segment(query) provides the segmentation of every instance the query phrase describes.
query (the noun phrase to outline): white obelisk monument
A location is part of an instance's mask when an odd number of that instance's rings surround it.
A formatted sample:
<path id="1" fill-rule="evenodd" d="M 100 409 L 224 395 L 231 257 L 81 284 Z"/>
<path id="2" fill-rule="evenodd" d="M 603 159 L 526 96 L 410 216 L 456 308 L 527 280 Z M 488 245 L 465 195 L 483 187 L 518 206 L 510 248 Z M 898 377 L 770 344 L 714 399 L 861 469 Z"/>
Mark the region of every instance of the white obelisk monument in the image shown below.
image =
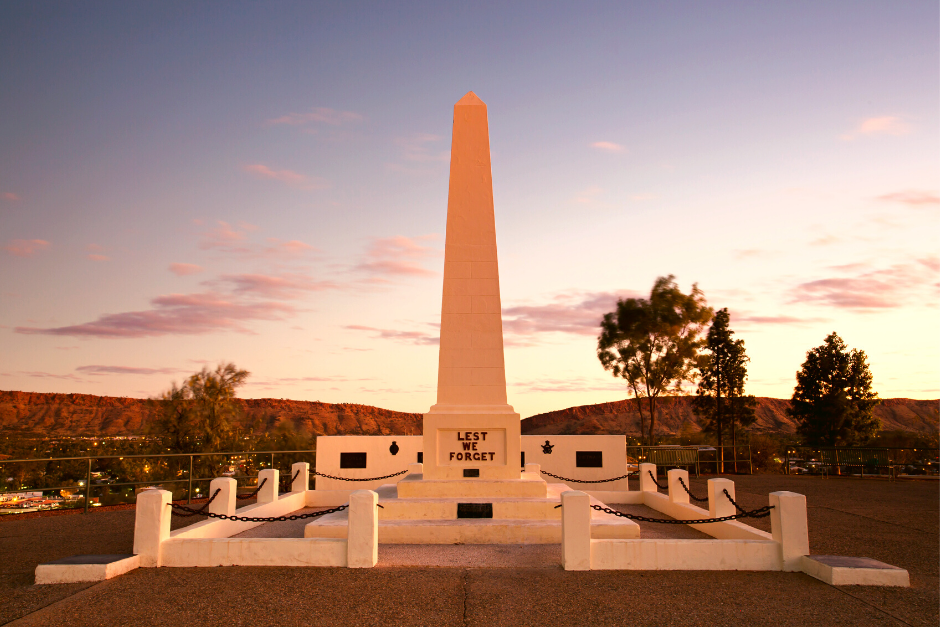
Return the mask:
<path id="1" fill-rule="evenodd" d="M 520 479 L 520 417 L 507 402 L 493 195 L 486 105 L 472 91 L 455 104 L 446 231 L 437 400 L 423 419 L 424 480 L 483 479 Z"/>

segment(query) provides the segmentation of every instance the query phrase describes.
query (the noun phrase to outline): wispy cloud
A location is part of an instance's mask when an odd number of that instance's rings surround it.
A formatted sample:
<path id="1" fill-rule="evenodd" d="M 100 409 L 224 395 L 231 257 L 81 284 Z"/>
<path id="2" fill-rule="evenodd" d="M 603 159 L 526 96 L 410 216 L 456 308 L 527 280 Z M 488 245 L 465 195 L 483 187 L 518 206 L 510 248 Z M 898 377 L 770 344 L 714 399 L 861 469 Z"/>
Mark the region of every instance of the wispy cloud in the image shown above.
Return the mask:
<path id="1" fill-rule="evenodd" d="M 872 269 L 868 266 L 853 276 L 830 277 L 801 283 L 792 290 L 792 302 L 819 304 L 837 308 L 863 311 L 870 310 L 880 310 L 905 306 L 912 297 L 926 289 L 936 291 L 936 275 L 940 265 L 940 259 L 932 256 L 918 260 L 914 263 L 898 264 L 882 269 Z M 855 269 L 859 264 L 850 264 L 845 270 Z"/>
<path id="2" fill-rule="evenodd" d="M 73 374 L 62 374 L 39 371 L 22 371 L 17 374 L 24 376 L 38 378 L 49 378 L 74 381 L 80 382 L 84 382 L 84 379 Z"/>
<path id="3" fill-rule="evenodd" d="M 40 251 L 44 250 L 50 246 L 50 242 L 39 239 L 25 240 L 19 239 L 10 240 L 4 247 L 9 254 L 20 257 L 30 257 Z"/>
<path id="4" fill-rule="evenodd" d="M 810 317 L 799 317 L 783 315 L 757 315 L 745 314 L 741 315 L 732 313 L 732 318 L 731 322 L 732 326 L 778 325 L 800 325 L 813 324 L 823 322 L 827 322 L 828 318 Z"/>
<path id="5" fill-rule="evenodd" d="M 21 199 L 17 194 L 10 192 L 4 192 L 0 195 L 5 201 L 15 202 Z"/>
<path id="6" fill-rule="evenodd" d="M 439 258 L 442 254 L 441 250 L 427 245 L 421 242 L 437 240 L 439 236 L 432 234 L 413 238 L 401 236 L 373 239 L 366 251 L 362 261 L 356 266 L 355 270 L 367 273 L 374 277 L 393 276 L 417 276 L 421 277 L 438 276 L 438 272 L 427 269 L 419 263 L 428 259 Z"/>
<path id="7" fill-rule="evenodd" d="M 318 107 L 304 113 L 290 113 L 267 121 L 267 124 L 276 125 L 306 126 L 313 124 L 324 124 L 332 126 L 338 126 L 363 120 L 363 115 L 349 111 L 342 111 L 324 107 Z"/>
<path id="8" fill-rule="evenodd" d="M 125 374 L 138 375 L 170 375 L 179 373 L 184 371 L 174 368 L 149 368 L 118 366 L 90 365 L 77 367 L 75 371 L 93 375 L 110 375 L 114 374 L 121 375 Z"/>
<path id="9" fill-rule="evenodd" d="M 324 189 L 330 186 L 329 182 L 325 179 L 317 177 L 312 177 L 290 170 L 275 170 L 263 164 L 248 164 L 243 169 L 247 172 L 259 178 L 278 181 L 298 190 L 309 191 Z"/>
<path id="10" fill-rule="evenodd" d="M 626 387 L 623 382 L 612 378 L 608 380 L 578 376 L 572 376 L 563 378 L 541 378 L 529 380 L 507 382 L 508 386 L 518 393 L 573 393 L 596 392 L 606 392 L 623 391 L 626 395 Z"/>
<path id="11" fill-rule="evenodd" d="M 202 250 L 219 250 L 224 252 L 247 253 L 251 250 L 247 245 L 248 231 L 258 230 L 256 226 L 245 223 L 239 223 L 236 228 L 224 221 L 219 220 L 215 227 L 203 233 L 199 245 Z"/>
<path id="12" fill-rule="evenodd" d="M 920 207 L 933 206 L 940 205 L 940 196 L 936 192 L 920 191 L 909 190 L 911 191 L 895 192 L 875 197 L 879 200 L 904 204 L 911 206 Z"/>
<path id="13" fill-rule="evenodd" d="M 613 153 L 617 153 L 622 152 L 625 150 L 624 146 L 613 142 L 607 141 L 597 141 L 590 144 L 591 147 L 607 152 Z"/>
<path id="14" fill-rule="evenodd" d="M 911 129 L 910 125 L 897 116 L 880 116 L 868 118 L 860 122 L 858 126 L 853 130 L 841 136 L 842 140 L 852 140 L 858 137 L 877 135 L 891 135 L 895 136 L 902 135 L 909 133 Z"/>
<path id="15" fill-rule="evenodd" d="M 403 160 L 414 162 L 447 162 L 450 157 L 450 151 L 445 149 L 439 149 L 440 143 L 443 139 L 440 135 L 425 133 L 417 133 L 408 137 L 395 139 L 395 143 L 400 147 Z"/>
<path id="16" fill-rule="evenodd" d="M 110 257 L 105 255 L 92 253 L 87 255 L 87 259 L 98 262 L 103 262 L 110 261 Z"/>
<path id="17" fill-rule="evenodd" d="M 600 323 L 605 314 L 615 309 L 618 299 L 638 296 L 637 294 L 625 292 L 576 292 L 558 294 L 551 303 L 540 305 L 528 305 L 503 308 L 503 328 L 510 333 L 520 335 L 529 335 L 552 332 L 569 333 L 579 335 L 599 335 Z"/>
<path id="18" fill-rule="evenodd" d="M 169 265 L 169 271 L 178 276 L 185 276 L 197 274 L 203 271 L 202 267 L 196 264 L 174 262 Z"/>
<path id="19" fill-rule="evenodd" d="M 596 202 L 601 194 L 604 192 L 604 189 L 596 186 L 590 186 L 581 191 L 579 194 L 572 199 L 575 203 L 582 204 L 592 204 Z"/>
<path id="20" fill-rule="evenodd" d="M 382 329 L 373 327 L 357 325 L 347 325 L 342 328 L 351 330 L 371 332 L 374 339 L 390 339 L 420 345 L 439 345 L 439 337 L 425 332 L 413 331 L 405 331 L 390 329 Z"/>
<path id="21" fill-rule="evenodd" d="M 282 273 L 276 275 L 250 274 L 222 275 L 218 280 L 206 281 L 205 285 L 218 285 L 228 283 L 231 287 L 231 293 L 238 295 L 250 295 L 270 299 L 296 299 L 301 297 L 304 293 L 340 289 L 340 285 L 332 281 L 318 281 L 307 275 L 299 273 Z"/>

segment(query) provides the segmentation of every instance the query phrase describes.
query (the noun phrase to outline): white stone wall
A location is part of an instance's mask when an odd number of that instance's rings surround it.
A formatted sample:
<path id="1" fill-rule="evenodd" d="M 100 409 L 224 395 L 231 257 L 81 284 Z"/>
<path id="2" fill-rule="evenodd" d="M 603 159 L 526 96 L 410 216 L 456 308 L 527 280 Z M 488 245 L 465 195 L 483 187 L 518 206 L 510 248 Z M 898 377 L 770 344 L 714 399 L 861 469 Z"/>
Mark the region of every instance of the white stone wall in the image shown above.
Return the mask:
<path id="1" fill-rule="evenodd" d="M 520 439 L 526 462 L 540 464 L 541 470 L 572 479 L 597 480 L 620 476 L 627 473 L 626 438 L 621 435 L 590 436 L 586 435 L 543 436 L 524 435 Z M 317 442 L 316 472 L 342 477 L 359 478 L 382 476 L 401 471 L 417 461 L 417 453 L 423 449 L 423 436 L 318 436 Z M 318 491 L 333 490 L 374 489 L 383 484 L 397 483 L 403 476 L 371 482 L 349 482 L 317 477 L 316 487 Z M 368 455 L 366 469 L 340 468 L 340 452 L 364 452 Z M 570 484 L 572 488 L 593 491 L 623 492 L 628 490 L 628 480 L 600 484 Z M 577 451 L 598 451 L 602 453 L 603 467 L 576 467 Z M 394 456 L 388 451 L 393 441 L 397 443 L 400 451 Z M 543 448 L 547 439 L 552 446 L 551 453 L 545 453 Z M 556 479 L 544 476 L 552 484 Z"/>

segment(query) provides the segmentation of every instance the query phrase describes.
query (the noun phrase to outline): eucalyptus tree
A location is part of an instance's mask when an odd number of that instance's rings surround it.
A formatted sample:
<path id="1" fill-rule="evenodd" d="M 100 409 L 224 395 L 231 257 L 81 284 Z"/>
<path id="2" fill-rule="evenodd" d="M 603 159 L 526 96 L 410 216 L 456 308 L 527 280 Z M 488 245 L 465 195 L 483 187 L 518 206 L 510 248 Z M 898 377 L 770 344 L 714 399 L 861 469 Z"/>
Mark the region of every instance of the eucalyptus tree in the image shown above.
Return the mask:
<path id="1" fill-rule="evenodd" d="M 637 400 L 637 406 L 640 413 L 640 434 L 651 446 L 655 441 L 656 405 L 658 397 L 681 393 L 681 384 L 694 379 L 702 331 L 712 318 L 713 312 L 707 305 L 703 294 L 696 283 L 688 295 L 678 288 L 673 275 L 657 278 L 648 299 L 630 298 L 618 300 L 616 310 L 603 316 L 596 354 L 604 368 L 625 381 L 629 391 Z M 646 405 L 649 418 L 649 429 L 645 427 L 643 399 Z"/>

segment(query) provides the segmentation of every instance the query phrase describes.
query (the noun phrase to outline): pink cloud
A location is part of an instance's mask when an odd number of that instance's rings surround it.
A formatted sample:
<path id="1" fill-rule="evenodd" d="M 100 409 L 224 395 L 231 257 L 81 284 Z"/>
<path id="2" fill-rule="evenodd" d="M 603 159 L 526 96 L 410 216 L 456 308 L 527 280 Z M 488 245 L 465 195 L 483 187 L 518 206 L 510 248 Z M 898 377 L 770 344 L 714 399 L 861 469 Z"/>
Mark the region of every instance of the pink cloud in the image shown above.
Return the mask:
<path id="1" fill-rule="evenodd" d="M 348 111 L 340 111 L 324 107 L 317 107 L 306 113 L 290 113 L 280 117 L 268 120 L 267 124 L 274 125 L 287 124 L 285 125 L 301 126 L 316 123 L 320 123 L 334 126 L 338 126 L 349 123 L 361 121 L 364 117 L 360 114 Z"/>
<path id="2" fill-rule="evenodd" d="M 418 133 L 409 137 L 396 139 L 395 142 L 402 150 L 402 158 L 407 161 L 424 163 L 429 162 L 447 162 L 450 158 L 450 150 L 433 150 L 437 144 L 444 138 L 442 136 L 426 133 Z"/>
<path id="3" fill-rule="evenodd" d="M 372 332 L 375 339 L 388 339 L 397 340 L 420 345 L 439 345 L 439 338 L 437 335 L 431 335 L 427 333 L 415 331 L 403 331 L 388 329 L 383 329 L 358 325 L 348 325 L 343 327 L 344 329 Z"/>
<path id="4" fill-rule="evenodd" d="M 891 135 L 895 136 L 902 135 L 909 133 L 911 129 L 910 125 L 905 122 L 901 119 L 895 116 L 881 116 L 869 118 L 864 120 L 852 131 L 841 136 L 843 140 L 851 140 L 860 136 L 883 135 Z"/>
<path id="5" fill-rule="evenodd" d="M 251 274 L 223 275 L 219 280 L 206 282 L 211 285 L 225 282 L 231 284 L 233 294 L 250 295 L 272 299 L 292 299 L 300 297 L 303 293 L 339 289 L 340 285 L 332 281 L 317 281 L 306 275 L 295 273 L 285 273 L 278 275 Z"/>
<path id="6" fill-rule="evenodd" d="M 101 315 L 96 321 L 70 326 L 51 328 L 16 327 L 15 332 L 25 334 L 109 338 L 137 338 L 170 335 L 182 335 L 203 334 L 221 331 L 233 331 L 243 333 L 253 333 L 244 323 L 252 321 L 280 321 L 296 313 L 295 308 L 287 304 L 275 302 L 261 302 L 241 300 L 230 294 L 204 292 L 191 294 L 171 294 L 152 299 L 153 308 L 148 310 Z"/>
<path id="7" fill-rule="evenodd" d="M 120 366 L 89 365 L 77 367 L 75 371 L 95 375 L 120 374 L 147 375 L 152 375 L 156 374 L 167 375 L 176 374 L 182 372 L 181 370 L 172 368 L 147 368 Z"/>
<path id="8" fill-rule="evenodd" d="M 600 331 L 600 323 L 606 313 L 614 311 L 618 300 L 638 296 L 631 293 L 596 292 L 560 294 L 554 298 L 554 302 L 542 305 L 519 306 L 503 308 L 503 326 L 506 331 L 519 335 L 529 335 L 550 332 L 557 332 L 597 336 Z"/>
<path id="9" fill-rule="evenodd" d="M 731 322 L 732 327 L 738 325 L 742 326 L 761 325 L 795 325 L 812 324 L 829 321 L 825 318 L 804 318 L 782 315 L 770 316 L 748 315 L 733 315 Z"/>
<path id="10" fill-rule="evenodd" d="M 31 257 L 36 253 L 49 247 L 50 243 L 44 240 L 38 239 L 26 240 L 16 239 L 11 241 L 3 248 L 11 255 L 22 257 Z"/>
<path id="11" fill-rule="evenodd" d="M 374 239 L 367 250 L 363 261 L 357 265 L 355 269 L 374 275 L 384 276 L 388 275 L 409 276 L 438 276 L 439 273 L 423 267 L 419 262 L 427 259 L 438 258 L 442 255 L 442 250 L 418 243 L 422 240 L 436 239 L 437 235 L 428 235 L 417 238 L 410 238 L 402 236 Z"/>
<path id="12" fill-rule="evenodd" d="M 899 264 L 883 269 L 867 269 L 854 276 L 825 278 L 801 283 L 792 290 L 792 302 L 819 304 L 844 309 L 873 310 L 903 307 L 910 298 L 926 289 L 935 289 L 934 281 L 940 262 L 937 257 L 928 257 L 920 260 L 915 264 Z M 849 264 L 845 269 L 854 268 L 858 264 Z"/>
<path id="13" fill-rule="evenodd" d="M 186 276 L 200 273 L 204 269 L 200 266 L 195 264 L 174 262 L 170 264 L 169 269 L 171 272 L 178 276 Z"/>
<path id="14" fill-rule="evenodd" d="M 50 378 L 75 381 L 83 382 L 83 379 L 73 374 L 60 374 L 37 371 L 32 371 L 28 372 L 19 372 L 18 374 L 25 376 L 39 378 Z"/>
<path id="15" fill-rule="evenodd" d="M 202 238 L 199 245 L 200 248 L 206 250 L 214 249 L 226 252 L 233 252 L 246 253 L 251 251 L 246 245 L 247 239 L 246 231 L 252 229 L 243 229 L 234 228 L 228 223 L 224 221 L 217 221 L 216 227 L 202 234 Z"/>
<path id="16" fill-rule="evenodd" d="M 606 152 L 617 153 L 624 151 L 624 146 L 613 142 L 605 141 L 598 141 L 590 144 L 590 146 Z"/>
<path id="17" fill-rule="evenodd" d="M 110 257 L 100 254 L 87 254 L 87 259 L 94 261 L 102 262 L 106 261 L 110 261 Z"/>
<path id="18" fill-rule="evenodd" d="M 3 199 L 11 202 L 15 202 L 21 199 L 17 194 L 10 192 L 5 192 L 0 195 Z"/>
<path id="19" fill-rule="evenodd" d="M 585 377 L 554 378 L 545 378 L 528 381 L 514 381 L 508 384 L 513 390 L 522 393 L 569 393 L 574 392 L 578 393 L 590 391 L 601 392 L 626 391 L 625 384 L 616 380 L 609 381 L 604 379 L 590 379 Z"/>
<path id="20" fill-rule="evenodd" d="M 301 241 L 297 240 L 282 241 L 277 238 L 266 238 L 270 246 L 263 251 L 265 255 L 272 256 L 281 256 L 296 257 L 301 256 L 316 249 L 312 246 Z"/>
<path id="21" fill-rule="evenodd" d="M 937 193 L 924 191 L 905 191 L 886 194 L 877 197 L 878 200 L 901 203 L 913 206 L 919 206 L 940 205 L 940 197 Z"/>
<path id="22" fill-rule="evenodd" d="M 262 164 L 251 164 L 243 167 L 245 171 L 260 178 L 279 181 L 293 188 L 306 191 L 310 191 L 322 189 L 329 187 L 329 182 L 321 178 L 312 178 L 302 174 L 289 170 L 273 170 L 267 166 Z"/>

